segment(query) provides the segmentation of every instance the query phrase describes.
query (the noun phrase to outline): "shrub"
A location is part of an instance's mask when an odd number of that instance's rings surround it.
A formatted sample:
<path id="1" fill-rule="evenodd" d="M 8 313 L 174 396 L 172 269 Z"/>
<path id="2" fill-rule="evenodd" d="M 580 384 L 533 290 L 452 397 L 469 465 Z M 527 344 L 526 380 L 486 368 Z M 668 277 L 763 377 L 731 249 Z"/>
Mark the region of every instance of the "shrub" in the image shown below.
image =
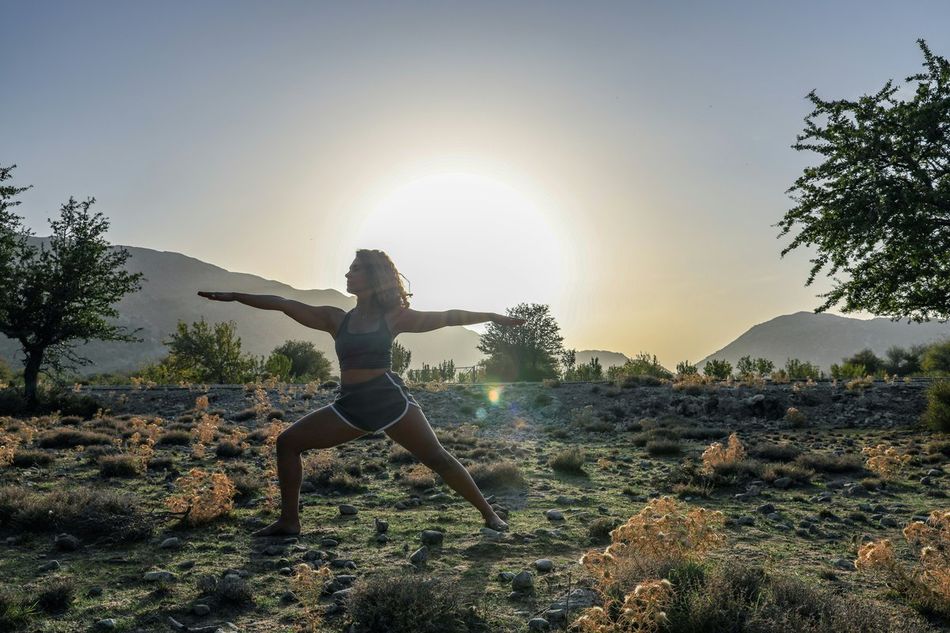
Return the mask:
<path id="1" fill-rule="evenodd" d="M 37 438 L 37 445 L 42 448 L 72 448 L 79 445 L 85 446 L 98 444 L 100 445 L 111 444 L 112 440 L 108 435 L 96 432 L 68 428 L 45 433 Z"/>
<path id="2" fill-rule="evenodd" d="M 946 341 L 935 343 L 926 348 L 921 358 L 921 368 L 926 372 L 938 375 L 945 375 L 950 374 L 950 339 Z"/>
<path id="3" fill-rule="evenodd" d="M 172 513 L 182 514 L 181 520 L 183 524 L 195 526 L 205 524 L 230 513 L 232 508 L 235 489 L 233 482 L 226 474 L 218 472 L 209 472 L 195 467 L 185 475 L 177 479 L 175 485 L 180 491 L 168 499 L 166 503 Z"/>
<path id="4" fill-rule="evenodd" d="M 868 446 L 863 448 L 862 452 L 867 455 L 866 468 L 871 471 L 879 475 L 882 479 L 889 480 L 896 478 L 912 458 L 909 454 L 901 454 L 896 447 L 882 443 L 875 446 Z"/>
<path id="5" fill-rule="evenodd" d="M 814 452 L 800 454 L 793 463 L 799 466 L 819 472 L 837 473 L 854 472 L 859 472 L 864 470 L 864 465 L 859 457 L 850 455 L 842 455 L 838 456 Z"/>
<path id="6" fill-rule="evenodd" d="M 681 451 L 681 446 L 678 441 L 670 439 L 657 439 L 646 442 L 646 451 L 652 456 L 665 456 L 678 455 Z"/>
<path id="7" fill-rule="evenodd" d="M 54 458 L 52 454 L 39 450 L 19 450 L 14 454 L 12 462 L 13 466 L 20 467 L 47 466 L 53 462 Z"/>
<path id="8" fill-rule="evenodd" d="M 749 451 L 750 456 L 770 461 L 788 462 L 794 459 L 801 453 L 801 449 L 791 444 L 776 444 L 760 443 L 750 448 Z"/>
<path id="9" fill-rule="evenodd" d="M 727 464 L 735 464 L 745 459 L 746 453 L 744 446 L 738 438 L 737 433 L 731 433 L 728 439 L 726 448 L 719 442 L 714 443 L 707 447 L 702 456 L 703 466 L 703 470 L 708 473 L 712 472 L 719 466 Z"/>
<path id="10" fill-rule="evenodd" d="M 436 474 L 430 469 L 421 463 L 408 466 L 403 468 L 397 473 L 398 477 L 394 477 L 411 488 L 423 490 L 437 485 Z"/>
<path id="11" fill-rule="evenodd" d="M 888 584 L 906 597 L 914 607 L 927 614 L 938 614 L 942 617 L 950 617 L 950 511 L 933 511 L 926 522 L 914 521 L 905 526 L 902 533 L 910 545 L 918 551 L 918 566 L 911 569 L 897 559 L 892 543 L 889 539 L 865 543 L 859 549 L 855 565 L 858 569 L 881 573 Z"/>
<path id="12" fill-rule="evenodd" d="M 142 460 L 133 455 L 125 454 L 119 454 L 117 455 L 109 455 L 101 457 L 98 461 L 99 465 L 99 474 L 103 477 L 125 477 L 127 478 L 136 477 L 141 474 L 143 466 Z"/>
<path id="13" fill-rule="evenodd" d="M 784 420 L 793 428 L 801 428 L 807 425 L 807 418 L 800 410 L 794 407 L 788 407 L 784 416 Z"/>
<path id="14" fill-rule="evenodd" d="M 391 445 L 389 455 L 389 462 L 401 464 L 412 463 L 418 463 L 418 459 L 409 451 L 400 445 L 395 443 Z"/>
<path id="15" fill-rule="evenodd" d="M 546 406 L 552 403 L 553 399 L 550 395 L 543 393 L 538 393 L 535 397 L 533 401 L 533 405 L 538 408 Z"/>
<path id="16" fill-rule="evenodd" d="M 68 532 L 79 537 L 104 538 L 117 541 L 134 541 L 148 538 L 151 534 L 153 521 L 140 508 L 138 498 L 132 495 L 109 490 L 90 488 L 63 489 L 45 493 L 38 493 L 15 486 L 0 487 L 0 527 L 10 527 L 18 531 L 51 532 Z"/>
<path id="17" fill-rule="evenodd" d="M 0 586 L 0 631 L 25 631 L 30 621 L 37 613 L 37 602 L 21 591 L 15 590 L 11 587 Z"/>
<path id="18" fill-rule="evenodd" d="M 574 446 L 566 449 L 560 450 L 549 458 L 548 465 L 554 470 L 560 472 L 565 472 L 577 474 L 586 474 L 583 468 L 585 462 L 587 458 L 587 453 L 578 447 Z"/>
<path id="19" fill-rule="evenodd" d="M 357 581 L 345 600 L 345 608 L 352 621 L 354 633 L 374 633 L 381 630 L 390 633 L 462 633 L 468 630 L 466 611 L 456 586 L 449 582 L 434 578 L 421 578 L 410 575 L 399 574 L 395 575 L 380 575 Z"/>
<path id="20" fill-rule="evenodd" d="M 156 442 L 157 445 L 186 445 L 190 444 L 192 438 L 191 433 L 183 430 L 170 430 L 170 431 L 163 433 Z"/>
<path id="21" fill-rule="evenodd" d="M 38 606 L 45 612 L 53 614 L 62 613 L 68 610 L 72 603 L 75 597 L 75 582 L 72 578 L 64 577 L 55 577 L 47 582 L 42 588 L 39 593 L 37 599 Z"/>
<path id="22" fill-rule="evenodd" d="M 619 519 L 608 517 L 599 517 L 588 525 L 588 534 L 591 539 L 596 540 L 610 539 L 610 532 L 615 528 L 619 526 L 621 522 Z"/>
<path id="23" fill-rule="evenodd" d="M 931 429 L 945 433 L 950 432 L 950 380 L 938 380 L 931 384 L 927 390 L 927 407 L 922 417 L 923 422 Z"/>
<path id="24" fill-rule="evenodd" d="M 244 446 L 240 443 L 227 438 L 218 443 L 215 449 L 215 453 L 218 457 L 225 458 L 233 458 L 242 455 L 244 451 Z"/>
<path id="25" fill-rule="evenodd" d="M 527 487 L 527 482 L 517 463 L 510 461 L 503 461 L 487 464 L 477 463 L 467 468 L 479 488 L 487 490 L 498 490 L 508 488 L 523 488 Z"/>
<path id="26" fill-rule="evenodd" d="M 354 466 L 359 469 L 358 463 L 349 464 L 345 463 L 336 456 L 333 451 L 323 450 L 306 454 L 303 460 L 304 480 L 322 492 L 329 492 L 335 490 L 342 492 L 358 492 L 366 489 L 360 480 L 354 477 L 347 469 Z"/>

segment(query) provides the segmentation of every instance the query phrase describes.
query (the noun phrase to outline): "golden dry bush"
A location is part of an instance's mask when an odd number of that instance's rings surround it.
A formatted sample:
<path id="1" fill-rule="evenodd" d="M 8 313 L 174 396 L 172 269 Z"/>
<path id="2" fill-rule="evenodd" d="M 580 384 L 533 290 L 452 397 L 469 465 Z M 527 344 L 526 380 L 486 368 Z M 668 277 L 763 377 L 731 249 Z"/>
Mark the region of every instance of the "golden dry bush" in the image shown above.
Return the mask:
<path id="1" fill-rule="evenodd" d="M 205 524 L 229 513 L 233 507 L 233 498 L 237 489 L 227 474 L 219 472 L 210 472 L 194 467 L 185 475 L 178 478 L 175 483 L 178 492 L 167 500 L 166 504 L 172 513 L 182 514 L 182 522 L 192 526 Z"/>
<path id="2" fill-rule="evenodd" d="M 271 405 L 266 391 L 263 385 L 259 384 L 255 386 L 254 393 L 254 397 L 255 403 L 253 407 L 255 411 L 256 419 L 262 424 L 266 421 L 267 415 L 271 409 Z"/>
<path id="3" fill-rule="evenodd" d="M 911 455 L 902 453 L 895 447 L 882 443 L 875 446 L 868 446 L 863 448 L 862 452 L 867 456 L 866 467 L 877 474 L 883 479 L 891 480 L 897 477 L 900 473 L 912 459 Z"/>
<path id="4" fill-rule="evenodd" d="M 208 395 L 201 395 L 196 398 L 194 410 L 198 411 L 208 409 L 209 405 L 209 399 Z"/>
<path id="5" fill-rule="evenodd" d="M 934 510 L 929 516 L 926 522 L 916 521 L 909 523 L 901 532 L 918 557 L 918 565 L 912 569 L 896 558 L 892 542 L 888 539 L 866 543 L 859 548 L 855 566 L 860 570 L 880 574 L 887 584 L 909 599 L 912 605 L 950 617 L 950 510 Z"/>
<path id="6" fill-rule="evenodd" d="M 322 566 L 315 570 L 308 563 L 300 563 L 294 567 L 291 582 L 292 591 L 296 594 L 301 604 L 306 625 L 304 631 L 315 633 L 321 629 L 322 617 L 319 608 L 319 600 L 323 591 L 325 583 L 333 579 L 333 575 L 328 566 Z"/>
<path id="7" fill-rule="evenodd" d="M 706 473 L 712 473 L 717 466 L 737 463 L 745 459 L 746 453 L 744 446 L 738 438 L 737 434 L 733 432 L 729 437 L 725 448 L 720 442 L 716 442 L 707 447 L 702 455 L 703 469 Z"/>
<path id="8" fill-rule="evenodd" d="M 650 579 L 641 581 L 620 600 L 612 597 L 616 592 L 613 586 L 627 568 L 655 561 L 696 560 L 723 542 L 724 515 L 719 511 L 710 511 L 703 508 L 693 508 L 670 497 L 651 499 L 641 511 L 610 532 L 612 542 L 602 551 L 588 551 L 578 561 L 596 580 L 596 587 L 604 602 L 604 606 L 588 608 L 574 624 L 586 633 L 617 633 L 631 631 L 657 631 L 666 620 L 666 610 L 673 596 L 673 586 L 666 579 Z"/>
<path id="9" fill-rule="evenodd" d="M 11 464 L 17 449 L 20 443 L 20 437 L 15 434 L 2 431 L 0 434 L 0 467 L 4 467 Z"/>
<path id="10" fill-rule="evenodd" d="M 788 407 L 784 416 L 784 420 L 796 426 L 800 426 L 805 424 L 807 420 L 804 414 L 800 410 L 795 407 Z"/>
<path id="11" fill-rule="evenodd" d="M 191 430 L 193 442 L 192 445 L 192 453 L 193 457 L 200 458 L 204 456 L 206 451 L 206 445 L 213 441 L 217 430 L 222 420 L 219 416 L 203 412 L 197 423 L 193 426 Z"/>

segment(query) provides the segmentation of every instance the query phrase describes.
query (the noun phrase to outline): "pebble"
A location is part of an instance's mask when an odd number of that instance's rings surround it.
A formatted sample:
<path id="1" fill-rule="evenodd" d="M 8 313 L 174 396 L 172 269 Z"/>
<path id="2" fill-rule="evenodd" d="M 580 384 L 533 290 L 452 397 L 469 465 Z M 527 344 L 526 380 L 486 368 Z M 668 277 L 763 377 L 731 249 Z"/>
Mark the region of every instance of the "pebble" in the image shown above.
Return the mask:
<path id="1" fill-rule="evenodd" d="M 833 562 L 834 567 L 844 570 L 849 571 L 853 571 L 856 569 L 853 561 L 852 560 L 841 558 L 843 559 L 838 559 Z"/>
<path id="2" fill-rule="evenodd" d="M 561 521 L 565 519 L 562 512 L 558 510 L 554 509 L 550 509 L 544 512 L 547 519 L 551 521 Z"/>
<path id="3" fill-rule="evenodd" d="M 152 570 L 144 573 L 143 580 L 150 582 L 167 581 L 173 581 L 177 578 L 174 573 L 166 570 Z"/>
<path id="4" fill-rule="evenodd" d="M 536 617 L 531 619 L 528 623 L 529 630 L 536 631 L 544 631 L 548 630 L 550 626 L 548 621 L 540 617 Z"/>
<path id="5" fill-rule="evenodd" d="M 162 543 L 158 546 L 163 549 L 176 549 L 181 547 L 181 542 L 180 538 L 176 537 L 170 537 L 161 542 Z"/>
<path id="6" fill-rule="evenodd" d="M 355 506 L 348 504 L 341 504 L 339 507 L 339 511 L 341 515 L 348 515 L 346 516 L 355 515 L 358 513 L 358 509 Z"/>
<path id="7" fill-rule="evenodd" d="M 376 532 L 381 534 L 388 532 L 389 525 L 387 521 L 376 518 L 374 519 Z"/>

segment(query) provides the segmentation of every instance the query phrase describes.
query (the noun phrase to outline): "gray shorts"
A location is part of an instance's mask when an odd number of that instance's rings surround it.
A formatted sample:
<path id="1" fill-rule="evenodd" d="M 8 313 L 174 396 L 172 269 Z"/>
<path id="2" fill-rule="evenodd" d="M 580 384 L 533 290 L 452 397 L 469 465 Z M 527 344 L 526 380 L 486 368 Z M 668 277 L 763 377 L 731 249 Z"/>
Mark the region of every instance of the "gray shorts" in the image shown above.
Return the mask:
<path id="1" fill-rule="evenodd" d="M 407 388 L 401 377 L 390 369 L 385 372 L 369 380 L 348 385 L 341 385 L 335 390 L 337 395 L 330 406 L 343 421 L 356 429 L 368 432 L 379 432 L 401 420 L 411 405 L 421 408 Z"/>

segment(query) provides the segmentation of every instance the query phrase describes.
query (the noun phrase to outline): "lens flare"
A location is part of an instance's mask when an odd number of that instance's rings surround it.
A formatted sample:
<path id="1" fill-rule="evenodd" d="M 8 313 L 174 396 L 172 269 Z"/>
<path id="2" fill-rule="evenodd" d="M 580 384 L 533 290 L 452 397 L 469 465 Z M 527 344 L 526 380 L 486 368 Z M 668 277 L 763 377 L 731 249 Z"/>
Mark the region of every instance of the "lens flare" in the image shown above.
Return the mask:
<path id="1" fill-rule="evenodd" d="M 502 387 L 497 387 L 495 388 L 491 388 L 487 393 L 487 397 L 489 401 L 493 404 L 498 404 L 501 398 Z"/>

